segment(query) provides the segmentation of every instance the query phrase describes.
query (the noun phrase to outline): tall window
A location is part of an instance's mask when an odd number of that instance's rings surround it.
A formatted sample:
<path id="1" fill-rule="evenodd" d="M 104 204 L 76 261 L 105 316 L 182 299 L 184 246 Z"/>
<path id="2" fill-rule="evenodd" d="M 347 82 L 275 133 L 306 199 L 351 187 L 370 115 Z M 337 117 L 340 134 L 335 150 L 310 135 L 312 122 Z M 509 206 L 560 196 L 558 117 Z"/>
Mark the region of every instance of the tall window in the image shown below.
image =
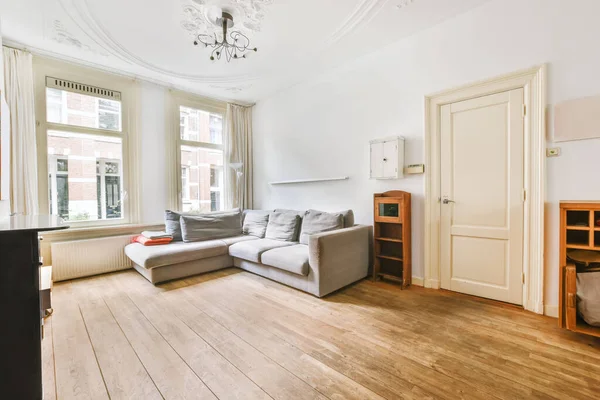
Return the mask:
<path id="1" fill-rule="evenodd" d="M 68 221 L 96 221 L 107 220 L 118 221 L 124 217 L 123 198 L 123 142 L 126 136 L 122 130 L 122 109 L 119 93 L 47 77 L 46 84 L 46 129 L 48 164 L 49 211 Z"/>
<path id="2" fill-rule="evenodd" d="M 179 106 L 180 136 L 181 188 L 182 211 L 196 211 L 200 212 L 217 211 L 224 209 L 224 198 L 222 194 L 224 189 L 223 174 L 223 115 L 185 106 Z"/>

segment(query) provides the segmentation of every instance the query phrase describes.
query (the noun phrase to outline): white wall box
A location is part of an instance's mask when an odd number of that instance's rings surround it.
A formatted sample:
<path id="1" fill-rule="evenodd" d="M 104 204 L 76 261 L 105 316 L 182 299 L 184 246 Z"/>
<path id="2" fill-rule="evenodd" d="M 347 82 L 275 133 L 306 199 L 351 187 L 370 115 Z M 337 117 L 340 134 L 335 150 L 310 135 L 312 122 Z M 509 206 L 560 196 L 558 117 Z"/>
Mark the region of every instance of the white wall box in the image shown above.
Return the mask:
<path id="1" fill-rule="evenodd" d="M 399 179 L 404 177 L 404 156 L 405 140 L 401 137 L 392 137 L 388 138 L 370 141 L 370 179 Z"/>

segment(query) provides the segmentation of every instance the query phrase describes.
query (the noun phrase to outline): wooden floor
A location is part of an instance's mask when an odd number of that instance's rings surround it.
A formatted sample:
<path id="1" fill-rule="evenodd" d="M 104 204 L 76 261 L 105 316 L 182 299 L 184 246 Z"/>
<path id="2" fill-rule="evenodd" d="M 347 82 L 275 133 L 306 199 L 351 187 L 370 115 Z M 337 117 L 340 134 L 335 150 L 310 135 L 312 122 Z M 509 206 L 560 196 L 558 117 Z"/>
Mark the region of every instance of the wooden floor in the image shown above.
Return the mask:
<path id="1" fill-rule="evenodd" d="M 53 295 L 54 314 L 46 320 L 45 338 L 43 342 L 45 399 L 345 399 L 459 398 L 476 399 L 524 399 L 528 398 L 589 399 L 600 397 L 600 341 L 557 329 L 555 319 L 534 315 L 515 307 L 448 292 L 414 288 L 402 291 L 390 284 L 364 281 L 322 300 L 240 270 L 230 269 L 154 287 L 133 270 L 55 285 Z"/>

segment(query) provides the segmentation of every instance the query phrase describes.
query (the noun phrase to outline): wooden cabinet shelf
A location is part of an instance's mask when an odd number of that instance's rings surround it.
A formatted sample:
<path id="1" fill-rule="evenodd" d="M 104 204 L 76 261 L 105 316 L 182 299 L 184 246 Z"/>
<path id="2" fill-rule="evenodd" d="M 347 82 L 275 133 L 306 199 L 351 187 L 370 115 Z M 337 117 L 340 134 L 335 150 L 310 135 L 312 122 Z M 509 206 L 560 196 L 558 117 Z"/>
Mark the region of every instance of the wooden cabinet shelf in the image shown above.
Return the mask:
<path id="1" fill-rule="evenodd" d="M 390 238 L 384 237 L 376 237 L 375 240 L 388 242 L 401 243 L 404 241 L 401 239 Z"/>
<path id="2" fill-rule="evenodd" d="M 383 278 L 400 282 L 403 288 L 409 286 L 412 280 L 411 257 L 411 193 L 400 191 L 391 191 L 374 195 L 374 257 L 373 280 Z"/>
<path id="3" fill-rule="evenodd" d="M 380 254 L 380 255 L 375 256 L 382 259 L 385 259 L 397 261 L 401 262 L 404 260 L 401 258 L 392 256 L 384 255 Z"/>
<path id="4" fill-rule="evenodd" d="M 600 327 L 591 326 L 579 317 L 577 306 L 577 274 L 597 270 L 593 268 L 589 268 L 582 265 L 578 267 L 570 260 L 568 255 L 571 251 L 584 250 L 591 253 L 584 253 L 587 259 L 592 261 L 600 258 L 600 210 L 600 202 L 560 202 L 560 246 L 559 287 L 559 325 L 572 331 L 600 337 Z"/>
<path id="5" fill-rule="evenodd" d="M 569 230 L 576 230 L 589 231 L 590 229 L 590 227 L 588 226 L 567 226 L 566 229 Z"/>

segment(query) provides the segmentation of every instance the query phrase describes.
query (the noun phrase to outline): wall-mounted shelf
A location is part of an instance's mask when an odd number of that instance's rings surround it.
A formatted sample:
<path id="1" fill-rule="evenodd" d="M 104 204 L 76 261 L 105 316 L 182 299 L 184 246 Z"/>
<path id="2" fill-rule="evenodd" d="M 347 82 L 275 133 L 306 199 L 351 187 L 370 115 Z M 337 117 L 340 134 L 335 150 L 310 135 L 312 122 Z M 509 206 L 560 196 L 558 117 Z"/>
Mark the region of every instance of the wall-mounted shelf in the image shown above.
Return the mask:
<path id="1" fill-rule="evenodd" d="M 308 183 L 317 182 L 336 181 L 349 180 L 349 175 L 344 177 L 323 178 L 311 179 L 304 179 L 292 180 L 280 181 L 270 182 L 270 185 L 282 185 L 293 184 Z"/>

